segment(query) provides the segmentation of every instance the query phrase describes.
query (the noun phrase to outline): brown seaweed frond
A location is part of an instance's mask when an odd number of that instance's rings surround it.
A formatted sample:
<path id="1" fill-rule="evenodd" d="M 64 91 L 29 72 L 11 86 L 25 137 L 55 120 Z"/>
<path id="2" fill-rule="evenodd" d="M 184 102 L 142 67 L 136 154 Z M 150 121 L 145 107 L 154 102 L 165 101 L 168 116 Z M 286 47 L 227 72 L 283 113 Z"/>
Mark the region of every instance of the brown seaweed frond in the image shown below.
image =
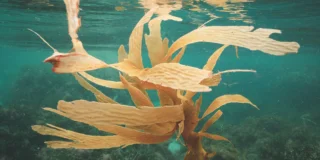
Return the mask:
<path id="1" fill-rule="evenodd" d="M 210 71 L 207 71 L 185 65 L 184 65 L 177 63 L 161 63 L 147 70 L 145 70 L 138 75 L 136 75 L 140 80 L 165 87 L 168 87 L 173 89 L 184 90 L 199 92 L 210 91 L 211 89 L 207 86 L 201 85 L 200 82 L 204 79 L 210 77 L 211 73 Z"/>
<path id="2" fill-rule="evenodd" d="M 226 73 L 241 72 L 255 72 L 255 70 L 247 69 L 232 69 L 214 73 L 215 67 L 219 58 L 227 46 L 232 45 L 236 47 L 236 54 L 238 58 L 238 47 L 261 51 L 273 55 L 283 55 L 297 52 L 300 45 L 295 42 L 279 42 L 268 37 L 272 34 L 281 32 L 274 29 L 254 29 L 250 26 L 202 26 L 184 35 L 169 46 L 169 39 L 161 37 L 161 23 L 166 20 L 181 21 L 181 18 L 169 15 L 170 11 L 160 5 L 151 8 L 139 21 L 134 28 L 129 38 L 129 53 L 121 44 L 118 50 L 118 62 L 113 64 L 107 64 L 95 58 L 87 53 L 79 39 L 77 32 L 82 24 L 78 17 L 80 0 L 64 0 L 67 12 L 69 32 L 74 48 L 68 53 L 60 53 L 50 45 L 38 34 L 37 35 L 54 50 L 54 54 L 44 61 L 53 63 L 53 71 L 57 73 L 72 73 L 81 86 L 94 94 L 98 102 L 91 102 L 84 100 L 80 100 L 69 102 L 59 101 L 57 109 L 49 108 L 44 109 L 75 121 L 90 125 L 112 136 L 91 136 L 67 130 L 51 125 L 32 125 L 33 130 L 43 135 L 50 135 L 59 137 L 72 141 L 50 141 L 45 143 L 50 147 L 57 148 L 96 149 L 128 146 L 134 144 L 156 144 L 166 141 L 177 132 L 177 140 L 181 135 L 188 150 L 185 160 L 202 160 L 214 156 L 216 152 L 208 153 L 202 148 L 201 139 L 205 137 L 214 140 L 230 141 L 225 137 L 207 132 L 210 126 L 220 119 L 223 113 L 220 109 L 224 105 L 232 103 L 248 104 L 258 109 L 256 105 L 242 95 L 235 94 L 218 96 L 206 109 L 203 115 L 199 116 L 202 100 L 202 93 L 194 103 L 193 98 L 197 93 L 212 91 L 212 87 L 218 86 L 222 80 L 222 75 Z M 182 64 L 180 62 L 186 50 L 187 45 L 199 42 L 208 42 L 222 44 L 208 59 L 202 69 Z M 116 89 L 127 89 L 135 106 L 129 106 L 120 104 L 104 94 L 92 85 L 88 81 L 104 87 Z M 120 81 L 103 80 L 85 72 L 93 70 L 110 67 L 120 72 Z M 141 54 L 142 42 L 144 36 L 152 68 L 144 68 Z M 156 90 L 160 101 L 160 107 L 155 107 L 148 94 L 147 90 Z M 195 130 L 200 121 L 211 115 L 199 132 Z M 144 24 L 148 24 L 150 33 L 143 36 Z M 152 19 L 153 14 L 162 13 L 157 17 Z M 173 56 L 179 49 L 180 52 Z"/>
<path id="3" fill-rule="evenodd" d="M 168 140 L 172 135 L 176 129 L 178 121 L 180 124 L 184 119 L 184 114 L 181 106 L 167 106 L 159 108 L 144 107 L 136 108 L 132 106 L 127 106 L 116 104 L 94 102 L 90 102 L 83 100 L 68 102 L 60 101 L 56 110 L 51 108 L 44 108 L 45 110 L 50 111 L 73 120 L 87 124 L 97 128 L 97 129 L 122 137 L 122 138 L 117 137 L 113 139 L 114 144 L 118 139 L 121 145 L 121 140 L 128 139 L 130 144 L 150 144 L 159 143 Z M 36 125 L 32 129 L 41 134 L 48 135 L 52 135 L 73 140 L 77 142 L 80 140 L 75 139 L 73 135 L 80 135 L 89 138 L 93 136 L 89 136 L 61 129 L 59 129 L 60 132 L 48 128 L 48 127 Z M 50 147 L 52 143 L 67 144 L 63 147 L 75 147 L 68 142 L 61 141 L 57 142 L 49 142 Z M 86 146 L 89 148 L 93 148 L 96 146 Z M 100 136 L 102 141 L 106 138 Z M 97 142 L 99 137 L 94 137 Z"/>
<path id="4" fill-rule="evenodd" d="M 32 126 L 32 129 L 40 134 L 45 135 L 49 135 L 63 138 L 71 141 L 48 141 L 44 142 L 46 143 L 48 147 L 57 149 L 62 148 L 88 149 L 100 149 L 111 148 L 128 146 L 134 144 L 142 144 L 140 143 L 130 139 L 115 135 L 107 136 L 94 136 L 83 134 L 68 130 L 49 124 L 46 125 L 48 126 L 42 125 L 36 125 Z"/>
<path id="5" fill-rule="evenodd" d="M 281 30 L 272 29 L 268 29 L 260 28 L 253 31 L 251 30 L 255 29 L 251 26 L 205 26 L 192 31 L 188 33 L 181 37 L 172 44 L 164 60 L 164 61 L 172 56 L 174 52 L 183 47 L 189 44 L 200 42 L 208 42 L 222 44 L 233 45 L 246 48 L 252 50 L 259 50 L 266 53 L 274 55 L 284 55 L 288 53 L 297 53 L 299 48 L 299 44 L 295 42 L 279 42 L 268 37 L 272 34 L 275 33 L 281 34 Z"/>
<path id="6" fill-rule="evenodd" d="M 154 18 L 148 23 L 150 35 L 145 34 L 145 40 L 148 51 L 149 58 L 151 62 L 152 66 L 154 66 L 160 63 L 166 54 L 165 49 L 162 44 L 163 44 L 163 41 L 161 35 L 161 25 L 160 25 L 162 21 L 171 20 L 178 21 L 182 21 L 182 19 L 177 17 L 172 16 L 168 14 Z"/>
<path id="7" fill-rule="evenodd" d="M 209 127 L 213 124 L 222 116 L 223 112 L 219 110 L 204 124 L 204 125 L 200 132 L 206 132 Z"/>
<path id="8" fill-rule="evenodd" d="M 164 38 L 162 43 L 164 54 L 166 55 L 168 51 L 169 47 L 169 39 L 168 38 Z"/>
<path id="9" fill-rule="evenodd" d="M 151 68 L 141 70 L 136 67 L 129 61 L 125 61 L 120 63 L 110 65 L 111 67 L 116 69 L 126 74 L 131 77 L 136 77 L 141 81 L 151 83 L 155 85 L 159 85 L 163 87 L 168 87 L 174 89 L 185 90 L 197 92 L 203 92 L 212 90 L 207 86 L 201 85 L 200 82 L 205 79 L 211 77 L 211 72 L 193 67 L 176 63 L 161 63 Z"/>
<path id="10" fill-rule="evenodd" d="M 76 73 L 73 74 L 76 79 L 81 86 L 90 91 L 94 94 L 97 100 L 97 101 L 107 103 L 118 103 L 116 102 L 109 97 L 105 95 L 99 90 L 93 86 L 89 83 L 83 78 Z"/>
<path id="11" fill-rule="evenodd" d="M 156 107 L 140 106 L 140 108 L 118 104 L 103 103 L 97 102 L 91 102 L 83 100 L 77 100 L 71 102 L 59 101 L 57 109 L 48 108 L 44 108 L 45 110 L 50 111 L 73 120 L 91 125 L 109 124 L 122 125 L 137 126 L 166 123 L 169 122 L 179 122 L 185 119 L 184 118 L 182 107 L 176 106 Z M 170 117 L 165 116 L 170 114 Z M 120 113 L 122 114 L 115 114 Z"/>
<path id="12" fill-rule="evenodd" d="M 198 135 L 202 137 L 204 137 L 217 141 L 226 141 L 231 143 L 230 140 L 229 140 L 226 138 L 222 136 L 208 133 L 203 132 L 199 132 Z"/>
<path id="13" fill-rule="evenodd" d="M 254 108 L 259 109 L 256 105 L 251 102 L 246 98 L 241 95 L 236 94 L 234 95 L 224 95 L 217 98 L 209 105 L 204 113 L 201 118 L 202 119 L 203 119 L 210 114 L 214 112 L 215 112 L 205 123 L 204 125 L 198 133 L 197 131 L 197 135 L 201 137 L 205 137 L 210 139 L 220 141 L 220 140 L 225 141 L 227 141 L 231 143 L 228 139 L 222 136 L 208 133 L 206 132 L 212 124 L 213 124 L 222 116 L 223 112 L 220 110 L 219 109 L 223 106 L 230 103 L 244 103 L 249 104 L 254 107 Z"/>
<path id="14" fill-rule="evenodd" d="M 125 49 L 124 46 L 125 45 L 120 45 L 119 49 L 118 50 L 118 62 L 120 62 L 125 61 L 123 60 L 128 58 L 128 54 Z"/>
<path id="15" fill-rule="evenodd" d="M 64 0 L 66 7 L 68 22 L 68 26 L 69 34 L 71 38 L 73 45 L 72 50 L 68 53 L 62 53 L 58 51 L 58 50 L 54 48 L 47 42 L 37 33 L 35 31 L 31 30 L 33 32 L 45 42 L 54 52 L 53 54 L 44 60 L 44 61 L 52 64 L 53 66 L 52 71 L 56 73 L 73 73 L 83 71 L 87 71 L 99 69 L 108 67 L 108 65 L 104 62 L 88 54 L 84 48 L 82 43 L 79 39 L 77 32 L 81 25 L 81 21 L 79 17 L 78 18 L 80 0 Z"/>
<path id="16" fill-rule="evenodd" d="M 224 95 L 217 98 L 208 106 L 202 117 L 203 118 L 210 114 L 211 113 L 218 109 L 222 106 L 229 103 L 244 103 L 249 104 L 254 107 L 254 108 L 259 109 L 258 107 L 246 98 L 241 95 L 237 94 L 233 94 L 235 95 Z"/>
<path id="17" fill-rule="evenodd" d="M 186 48 L 187 47 L 183 47 L 179 52 L 170 62 L 173 63 L 179 63 L 183 56 L 185 52 Z"/>
<path id="18" fill-rule="evenodd" d="M 141 54 L 142 40 L 143 36 L 143 32 L 144 24 L 149 22 L 153 14 L 156 9 L 154 8 L 150 10 L 140 19 L 140 20 L 136 25 L 131 34 L 129 40 L 129 50 L 128 59 L 134 63 L 135 65 L 136 66 L 141 69 L 143 68 L 143 64 Z"/>
<path id="19" fill-rule="evenodd" d="M 125 89 L 125 87 L 122 82 L 107 80 L 102 79 L 98 78 L 95 77 L 85 72 L 78 72 L 79 74 L 89 81 L 90 81 L 96 84 L 107 88 L 120 89 Z"/>
<path id="20" fill-rule="evenodd" d="M 130 84 L 121 74 L 120 77 L 121 81 L 129 92 L 130 95 L 136 107 L 144 106 L 148 106 L 152 107 L 154 106 L 149 97 L 139 89 Z"/>

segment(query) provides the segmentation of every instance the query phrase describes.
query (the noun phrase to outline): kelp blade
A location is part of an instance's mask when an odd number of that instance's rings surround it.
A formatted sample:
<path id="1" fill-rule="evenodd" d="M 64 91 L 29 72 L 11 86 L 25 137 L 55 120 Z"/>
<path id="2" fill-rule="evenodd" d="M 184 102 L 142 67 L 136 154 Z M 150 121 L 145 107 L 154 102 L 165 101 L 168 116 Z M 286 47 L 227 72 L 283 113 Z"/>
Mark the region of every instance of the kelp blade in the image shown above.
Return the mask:
<path id="1" fill-rule="evenodd" d="M 127 106 L 119 104 L 104 103 L 96 102 L 91 102 L 83 100 L 77 100 L 71 102 L 59 101 L 57 109 L 47 108 L 44 109 L 58 114 L 79 122 L 82 122 L 88 124 L 110 124 L 123 125 L 138 126 L 155 124 L 159 123 L 174 122 L 178 122 L 184 120 L 184 116 L 182 107 L 178 105 L 173 106 L 157 107 L 158 108 L 150 107 L 145 107 L 137 108 L 133 106 Z"/>
<path id="2" fill-rule="evenodd" d="M 113 148 L 131 145 L 134 144 L 142 144 L 140 143 L 117 135 L 107 136 L 95 136 L 83 134 L 68 130 L 48 124 L 47 126 L 41 125 L 36 125 L 32 126 L 32 129 L 40 134 L 44 135 L 48 135 L 55 136 L 67 139 L 72 141 L 48 141 L 44 142 L 46 143 L 48 147 L 57 149 L 64 148 L 86 149 L 98 149 Z"/>
<path id="3" fill-rule="evenodd" d="M 209 42 L 216 43 L 220 44 L 233 45 L 246 48 L 252 50 L 259 50 L 266 53 L 274 55 L 284 55 L 288 53 L 296 53 L 300 47 L 298 43 L 294 42 L 282 42 L 274 40 L 268 37 L 273 33 L 281 33 L 280 30 L 259 28 L 253 31 L 253 26 L 210 26 L 208 27 L 202 27 L 190 32 L 185 35 L 181 37 L 172 44 L 165 59 L 170 58 L 174 52 L 183 47 L 189 44 L 200 42 Z"/>

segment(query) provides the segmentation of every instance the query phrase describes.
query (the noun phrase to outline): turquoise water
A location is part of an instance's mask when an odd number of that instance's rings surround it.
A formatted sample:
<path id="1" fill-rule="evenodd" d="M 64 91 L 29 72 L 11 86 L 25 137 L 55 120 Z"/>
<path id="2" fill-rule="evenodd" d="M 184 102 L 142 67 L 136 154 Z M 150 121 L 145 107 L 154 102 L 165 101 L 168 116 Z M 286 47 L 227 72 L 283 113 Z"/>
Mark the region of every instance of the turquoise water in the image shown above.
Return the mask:
<path id="1" fill-rule="evenodd" d="M 246 105 L 231 104 L 223 108 L 224 115 L 218 124 L 211 127 L 212 131 L 220 133 L 229 139 L 236 147 L 231 147 L 223 143 L 205 142 L 206 146 L 218 147 L 218 155 L 214 159 L 267 160 L 315 160 L 320 159 L 320 113 L 319 105 L 320 97 L 320 9 L 320 2 L 309 0 L 302 1 L 290 0 L 275 1 L 271 0 L 257 0 L 252 2 L 240 3 L 229 1 L 223 6 L 209 4 L 203 1 L 193 3 L 200 8 L 200 12 L 190 10 L 191 6 L 187 5 L 171 14 L 184 18 L 182 22 L 167 21 L 162 23 L 162 36 L 170 38 L 170 44 L 184 34 L 196 28 L 210 19 L 209 15 L 219 17 L 207 24 L 220 26 L 233 25 L 249 25 L 258 28 L 269 28 L 282 30 L 282 34 L 270 36 L 275 39 L 283 41 L 296 41 L 301 45 L 298 54 L 291 54 L 284 56 L 273 56 L 257 51 L 239 48 L 239 58 L 236 58 L 234 47 L 228 47 L 222 55 L 217 64 L 215 71 L 221 71 L 229 69 L 255 69 L 258 73 L 234 73 L 224 75 L 222 83 L 211 92 L 204 94 L 203 106 L 208 106 L 214 98 L 220 95 L 231 93 L 238 93 L 244 95 L 259 107 L 259 112 Z M 96 130 L 43 111 L 41 107 L 55 107 L 58 100 L 62 99 L 67 100 L 84 99 L 93 100 L 93 96 L 78 85 L 72 76 L 52 73 L 50 64 L 43 63 L 44 59 L 52 54 L 52 50 L 45 45 L 32 33 L 26 29 L 30 28 L 41 34 L 49 43 L 60 51 L 67 52 L 72 46 L 68 33 L 65 8 L 62 0 L 12 0 L 0 2 L 0 108 L 0 159 L 11 160 L 62 159 L 162 159 L 182 159 L 185 151 L 182 145 L 178 153 L 173 153 L 169 150 L 171 142 L 158 145 L 134 145 L 125 149 L 95 150 L 54 150 L 46 148 L 43 142 L 51 138 L 36 134 L 31 129 L 31 125 L 50 122 L 66 128 L 94 134 L 102 134 Z M 117 61 L 117 52 L 119 45 L 123 44 L 127 47 L 129 35 L 135 25 L 143 15 L 144 11 L 138 1 L 93 0 L 80 2 L 82 25 L 79 35 L 87 51 L 94 56 L 108 63 L 113 63 Z M 220 45 L 208 43 L 196 43 L 188 46 L 181 63 L 200 68 L 204 65 L 207 59 Z M 125 104 L 132 104 L 127 92 L 108 89 L 99 88 L 107 95 Z M 113 79 L 118 73 L 110 68 L 95 73 L 108 79 Z M 147 59 L 146 48 L 143 44 L 143 57 Z M 116 11 L 116 6 L 123 6 L 124 10 Z M 157 101 L 155 94 L 151 93 L 153 101 Z"/>

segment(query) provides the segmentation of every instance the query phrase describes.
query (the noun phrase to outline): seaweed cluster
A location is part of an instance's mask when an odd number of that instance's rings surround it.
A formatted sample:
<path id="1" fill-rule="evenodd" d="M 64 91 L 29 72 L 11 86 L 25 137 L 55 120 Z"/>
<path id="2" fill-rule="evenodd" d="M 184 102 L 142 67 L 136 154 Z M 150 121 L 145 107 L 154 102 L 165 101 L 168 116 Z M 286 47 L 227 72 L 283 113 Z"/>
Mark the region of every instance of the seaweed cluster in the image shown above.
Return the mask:
<path id="1" fill-rule="evenodd" d="M 62 100 L 58 102 L 57 109 L 49 108 L 44 109 L 75 121 L 87 124 L 112 135 L 94 136 L 68 130 L 51 124 L 31 126 L 33 130 L 43 135 L 49 135 L 64 138 L 70 141 L 54 140 L 45 142 L 50 148 L 96 149 L 125 147 L 135 144 L 157 144 L 167 141 L 176 133 L 177 141 L 182 137 L 184 145 L 188 148 L 184 160 L 196 160 L 208 159 L 216 154 L 215 150 L 208 153 L 203 147 L 202 142 L 203 137 L 219 141 L 229 141 L 227 138 L 207 132 L 210 126 L 216 122 L 223 114 L 220 109 L 223 105 L 231 103 L 239 103 L 248 104 L 258 109 L 258 107 L 242 95 L 235 94 L 218 96 L 205 110 L 204 115 L 199 115 L 202 102 L 202 92 L 210 92 L 214 86 L 218 86 L 224 73 L 237 72 L 255 72 L 254 70 L 242 69 L 233 69 L 214 73 L 213 70 L 224 49 L 230 45 L 260 51 L 274 55 L 284 55 L 288 53 L 297 53 L 300 44 L 293 42 L 279 42 L 268 37 L 273 33 L 281 33 L 277 29 L 255 29 L 251 26 L 207 26 L 203 25 L 179 38 L 169 47 L 169 39 L 161 37 L 161 22 L 166 20 L 183 21 L 180 17 L 170 15 L 171 9 L 154 6 L 141 18 L 134 28 L 129 38 L 129 49 L 128 53 L 122 44 L 118 49 L 118 63 L 108 64 L 90 55 L 84 48 L 78 36 L 77 32 L 81 25 L 81 21 L 78 17 L 80 0 L 64 0 L 67 12 L 69 32 L 73 45 L 72 51 L 66 53 L 62 53 L 55 49 L 38 34 L 34 31 L 47 45 L 53 49 L 54 53 L 44 61 L 53 64 L 52 71 L 56 73 L 72 74 L 82 86 L 93 93 L 97 101 L 78 100 L 67 102 Z M 222 44 L 209 58 L 202 69 L 179 63 L 186 50 L 186 46 L 198 42 L 208 42 Z M 92 85 L 88 81 L 101 86 L 114 89 L 124 89 L 128 91 L 135 106 L 123 105 L 109 97 Z M 120 72 L 119 77 L 121 81 L 112 81 L 95 77 L 86 72 L 103 68 L 112 68 Z M 147 23 L 150 33 L 144 36 L 152 68 L 144 68 L 141 51 L 144 27 Z M 155 106 L 148 94 L 148 90 L 156 90 L 161 106 Z M 195 129 L 202 120 L 204 124 L 199 131 Z M 200 95 L 197 99 L 193 100 L 198 92 Z M 151 18 L 156 14 L 156 18 Z"/>

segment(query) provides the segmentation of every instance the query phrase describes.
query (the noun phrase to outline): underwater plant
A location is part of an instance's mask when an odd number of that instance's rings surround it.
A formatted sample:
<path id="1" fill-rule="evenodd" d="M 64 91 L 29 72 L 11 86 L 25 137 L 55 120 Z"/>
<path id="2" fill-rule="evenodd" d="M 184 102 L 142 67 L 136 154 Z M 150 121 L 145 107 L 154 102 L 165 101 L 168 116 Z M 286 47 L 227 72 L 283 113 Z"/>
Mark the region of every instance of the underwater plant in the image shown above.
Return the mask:
<path id="1" fill-rule="evenodd" d="M 68 118 L 72 120 L 90 125 L 102 131 L 112 134 L 105 136 L 92 136 L 64 129 L 51 124 L 43 125 L 35 125 L 31 128 L 40 134 L 60 137 L 70 141 L 57 140 L 45 142 L 49 148 L 59 148 L 94 149 L 125 147 L 135 144 L 156 144 L 166 141 L 176 133 L 177 139 L 182 138 L 187 150 L 184 160 L 201 160 L 208 159 L 216 154 L 204 150 L 201 141 L 203 137 L 215 140 L 230 141 L 219 135 L 208 133 L 207 129 L 221 117 L 223 113 L 219 108 L 228 103 L 240 103 L 249 104 L 258 110 L 258 107 L 245 97 L 237 94 L 225 95 L 215 98 L 211 104 L 206 108 L 204 114 L 200 116 L 200 109 L 202 102 L 201 92 L 210 92 L 212 87 L 218 86 L 221 80 L 222 74 L 232 72 L 256 72 L 252 70 L 235 69 L 213 73 L 217 61 L 225 48 L 231 45 L 259 51 L 274 55 L 284 55 L 288 53 L 297 53 L 300 44 L 293 42 L 280 42 L 269 38 L 269 34 L 281 32 L 274 29 L 255 29 L 251 26 L 207 26 L 203 25 L 179 38 L 170 47 L 168 38 L 161 38 L 161 22 L 167 20 L 182 21 L 181 18 L 170 15 L 170 11 L 160 7 L 153 7 L 143 16 L 133 29 L 129 39 L 129 53 L 122 44 L 118 51 L 118 63 L 108 64 L 88 54 L 78 37 L 77 32 L 81 25 L 81 21 L 78 17 L 80 0 L 64 0 L 67 12 L 69 34 L 72 40 L 73 48 L 69 53 L 62 53 L 55 49 L 38 34 L 34 31 L 47 45 L 53 49 L 54 53 L 44 61 L 53 64 L 52 72 L 73 74 L 79 84 L 94 94 L 97 101 L 78 100 L 69 102 L 59 100 L 57 109 L 49 108 L 43 109 Z M 224 45 L 218 49 L 210 56 L 202 69 L 179 63 L 188 45 L 197 42 L 210 42 Z M 120 104 L 104 94 L 87 81 L 102 86 L 115 89 L 127 89 L 135 106 L 131 106 Z M 86 72 L 109 67 L 119 70 L 120 81 L 113 81 L 97 78 Z M 144 68 L 141 52 L 144 24 L 148 24 L 149 33 L 144 36 L 152 68 Z M 147 90 L 156 90 L 160 101 L 160 106 L 155 106 L 148 94 Z M 210 115 L 211 115 L 199 132 L 195 130 L 199 122 Z M 194 96 L 200 92 L 199 98 L 194 101 Z M 154 14 L 158 15 L 152 19 Z"/>

